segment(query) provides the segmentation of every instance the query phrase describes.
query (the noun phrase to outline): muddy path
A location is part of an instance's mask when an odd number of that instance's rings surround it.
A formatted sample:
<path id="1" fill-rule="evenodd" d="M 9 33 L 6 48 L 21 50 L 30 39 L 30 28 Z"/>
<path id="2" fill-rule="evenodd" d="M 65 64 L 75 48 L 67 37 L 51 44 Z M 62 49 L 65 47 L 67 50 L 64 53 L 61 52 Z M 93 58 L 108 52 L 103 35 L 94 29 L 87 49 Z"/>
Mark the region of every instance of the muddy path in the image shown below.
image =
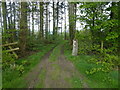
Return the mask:
<path id="1" fill-rule="evenodd" d="M 72 83 L 69 82 L 69 80 L 73 77 L 78 77 L 82 83 L 82 87 L 80 88 L 88 88 L 88 86 L 84 81 L 84 76 L 79 73 L 74 66 L 73 63 L 67 60 L 66 59 L 64 55 L 63 45 L 60 50 L 60 55 L 59 55 L 57 60 L 55 62 L 49 63 L 48 68 L 47 66 L 47 71 L 45 80 L 44 84 L 45 86 L 43 87 L 48 88 L 73 88 Z"/>
<path id="2" fill-rule="evenodd" d="M 49 57 L 52 52 L 52 50 L 45 55 L 42 59 L 40 63 L 32 70 L 31 71 L 27 77 L 26 79 L 28 86 L 28 88 L 35 88 L 36 86 L 41 80 L 39 77 L 39 74 L 40 76 L 42 70 L 43 70 L 47 71 L 45 73 L 45 77 L 42 83 L 43 83 L 43 88 L 73 88 L 72 83 L 68 81 L 73 77 L 78 77 L 78 79 L 80 79 L 82 83 L 82 87 L 80 88 L 88 88 L 88 86 L 84 81 L 84 76 L 83 76 L 79 73 L 71 62 L 67 60 L 66 59 L 64 55 L 64 50 L 61 48 L 64 46 L 61 46 L 60 51 L 60 55 L 56 58 L 58 59 L 52 62 L 49 59 Z"/>
<path id="3" fill-rule="evenodd" d="M 39 83 L 40 79 L 39 80 L 39 75 L 44 67 L 45 69 L 47 65 L 46 64 L 48 60 L 51 53 L 55 47 L 51 49 L 48 53 L 44 55 L 39 63 L 31 70 L 25 78 L 26 83 L 28 88 L 36 88 L 34 87 L 38 84 L 36 83 Z"/>

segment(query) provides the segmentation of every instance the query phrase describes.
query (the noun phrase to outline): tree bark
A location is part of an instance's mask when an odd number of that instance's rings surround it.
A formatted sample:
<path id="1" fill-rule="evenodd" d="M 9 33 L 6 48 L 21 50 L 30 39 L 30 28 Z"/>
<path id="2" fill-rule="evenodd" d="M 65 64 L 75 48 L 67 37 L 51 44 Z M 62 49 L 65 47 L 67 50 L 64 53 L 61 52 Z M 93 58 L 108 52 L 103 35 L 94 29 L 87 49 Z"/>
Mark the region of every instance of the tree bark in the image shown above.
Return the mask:
<path id="1" fill-rule="evenodd" d="M 59 0 L 57 3 L 57 24 L 56 35 L 58 31 L 58 27 L 59 19 Z"/>
<path id="2" fill-rule="evenodd" d="M 15 28 L 16 24 L 16 11 L 15 6 L 15 2 L 13 2 L 13 8 L 14 18 L 13 27 L 14 29 L 15 31 L 16 30 L 16 27 Z M 17 35 L 17 33 L 14 31 L 13 36 L 15 42 L 17 39 L 16 40 L 17 36 L 16 33 Z"/>
<path id="3" fill-rule="evenodd" d="M 46 3 L 46 20 L 45 33 L 45 37 L 47 40 L 48 36 L 48 3 Z"/>
<path id="4" fill-rule="evenodd" d="M 75 14 L 76 16 L 75 8 L 75 4 L 73 3 L 69 3 L 69 30 L 70 44 L 72 45 L 74 37 L 75 37 L 75 33 L 76 27 L 75 29 L 76 23 L 75 16 L 76 18 Z"/>
<path id="5" fill-rule="evenodd" d="M 32 37 L 34 34 L 34 5 L 33 7 L 34 4 L 32 2 Z"/>
<path id="6" fill-rule="evenodd" d="M 118 32 L 120 35 L 120 0 L 118 3 L 118 29 L 119 27 Z M 117 49 L 118 53 L 118 57 L 120 54 L 120 42 L 119 44 L 120 40 L 120 36 L 119 34 L 118 41 L 118 51 Z"/>
<path id="7" fill-rule="evenodd" d="M 20 51 L 21 53 L 20 52 L 21 56 L 24 56 L 26 51 L 27 45 L 26 47 L 27 39 L 28 32 L 27 21 L 27 2 L 21 2 L 21 13 L 20 24 L 20 28 L 19 39 L 19 43 L 20 47 L 19 45 L 20 49 Z"/>
<path id="8" fill-rule="evenodd" d="M 4 32 L 3 30 L 4 34 L 7 34 L 7 11 L 6 6 L 7 8 L 6 3 L 7 2 L 2 2 L 2 8 L 3 18 L 3 22 Z M 6 36 L 3 40 L 7 40 Z"/>
<path id="9" fill-rule="evenodd" d="M 66 8 L 64 6 L 65 18 L 65 34 L 64 39 L 66 40 L 67 39 L 66 30 Z"/>
<path id="10" fill-rule="evenodd" d="M 45 3 L 41 2 L 40 3 L 40 30 L 39 34 L 41 35 L 39 35 L 41 40 L 42 38 L 43 40 L 44 36 L 43 23 L 43 15 L 44 9 L 43 4 Z"/>
<path id="11" fill-rule="evenodd" d="M 53 39 L 55 39 L 55 10 L 54 1 L 53 4 Z"/>

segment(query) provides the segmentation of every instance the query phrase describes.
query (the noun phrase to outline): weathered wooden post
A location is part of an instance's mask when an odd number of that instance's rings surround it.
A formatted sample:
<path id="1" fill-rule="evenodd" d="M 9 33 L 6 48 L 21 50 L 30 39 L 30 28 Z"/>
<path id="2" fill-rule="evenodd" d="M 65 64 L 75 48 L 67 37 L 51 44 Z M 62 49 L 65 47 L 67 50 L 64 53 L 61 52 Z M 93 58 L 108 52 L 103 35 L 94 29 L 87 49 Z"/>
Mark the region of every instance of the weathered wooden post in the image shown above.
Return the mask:
<path id="1" fill-rule="evenodd" d="M 78 52 L 78 41 L 74 39 L 73 42 L 73 47 L 72 54 L 73 56 L 77 56 Z"/>

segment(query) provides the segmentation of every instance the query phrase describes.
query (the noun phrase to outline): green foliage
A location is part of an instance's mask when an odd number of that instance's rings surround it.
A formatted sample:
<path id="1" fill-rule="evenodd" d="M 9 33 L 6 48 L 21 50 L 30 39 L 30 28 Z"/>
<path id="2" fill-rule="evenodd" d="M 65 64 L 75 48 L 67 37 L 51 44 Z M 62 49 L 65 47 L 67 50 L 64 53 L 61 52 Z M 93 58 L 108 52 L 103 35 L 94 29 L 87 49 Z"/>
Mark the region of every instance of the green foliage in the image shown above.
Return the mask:
<path id="1" fill-rule="evenodd" d="M 115 67 L 116 65 L 116 67 L 120 65 L 119 59 L 117 55 L 105 53 L 105 51 L 103 55 L 102 54 L 103 60 L 104 61 L 108 63 L 111 63 L 111 65 Z M 114 65 L 112 65 L 112 64 L 113 64 Z"/>
<path id="2" fill-rule="evenodd" d="M 118 31 L 118 24 L 117 17 L 116 13 L 118 9 L 116 5 L 113 5 L 105 9 L 104 7 L 110 3 L 101 3 L 99 2 L 93 3 L 87 2 L 89 3 L 82 3 L 81 7 L 80 5 L 81 13 L 85 14 L 79 17 L 81 18 L 77 18 L 82 22 L 86 22 L 87 24 L 84 29 L 87 29 L 76 33 L 76 39 L 78 39 L 79 47 L 79 56 L 73 57 L 69 55 L 69 59 L 73 62 L 74 62 L 79 71 L 87 76 L 88 78 L 92 78 L 92 80 L 90 82 L 88 79 L 91 85 L 101 86 L 100 85 L 105 88 L 106 84 L 109 84 L 109 87 L 113 87 L 117 86 L 116 81 L 111 77 L 108 74 L 114 70 L 117 71 L 120 64 L 120 62 L 118 59 L 119 57 L 117 56 L 118 44 L 118 38 L 120 33 Z M 91 55 L 96 55 L 86 60 L 85 62 L 84 58 L 80 55 L 82 54 Z M 107 14 L 106 11 L 108 11 L 108 9 L 112 12 L 112 16 L 111 14 Z M 93 80 L 93 82 L 96 81 L 99 83 L 98 85 L 94 83 L 95 84 L 92 84 L 91 84 Z M 110 15 L 110 20 L 109 18 Z M 83 59 L 84 61 L 81 60 Z M 104 14 L 103 12 L 104 10 Z M 89 30 L 88 28 L 89 26 Z M 82 67 L 82 71 L 81 69 Z M 105 84 L 102 84 L 103 83 Z"/>
<path id="3" fill-rule="evenodd" d="M 26 39 L 28 39 L 27 46 L 27 50 L 36 50 L 36 48 L 38 40 L 35 38 L 33 38 L 37 36 L 34 35 L 32 36 L 30 36 Z"/>
<path id="4" fill-rule="evenodd" d="M 2 65 L 3 71 L 9 70 L 7 69 L 12 70 L 14 70 L 19 72 L 19 75 L 22 75 L 24 71 L 24 65 L 28 63 L 27 61 L 23 61 L 20 65 L 15 63 L 17 62 L 16 61 L 13 55 L 14 54 L 8 53 L 3 53 L 3 65 L 2 63 L 3 67 Z"/>
<path id="5" fill-rule="evenodd" d="M 101 68 L 93 68 L 88 71 L 85 72 L 88 74 L 92 74 L 99 71 L 108 72 L 112 71 L 113 69 L 118 67 L 118 65 L 120 65 L 118 58 L 118 56 L 114 55 L 109 55 L 111 54 L 103 53 L 105 54 L 101 54 L 101 56 L 94 58 L 89 59 L 88 62 L 93 63 L 97 65 L 98 65 L 98 64 L 102 66 Z"/>
<path id="6" fill-rule="evenodd" d="M 86 54 L 90 52 L 92 48 L 92 45 L 91 34 L 88 30 L 85 30 L 81 31 L 77 31 L 76 35 L 75 33 L 75 37 L 78 41 L 79 50 L 78 48 L 78 54 Z"/>
<path id="7" fill-rule="evenodd" d="M 46 53 L 52 48 L 56 45 L 54 44 L 46 44 L 48 45 L 42 44 L 43 45 L 38 45 L 40 46 L 36 48 L 41 51 L 39 52 L 38 52 L 28 57 L 19 59 L 20 60 L 16 60 L 14 61 L 15 63 L 15 67 L 13 64 L 14 68 L 9 68 L 9 66 L 5 67 L 5 71 L 4 69 L 2 73 L 4 75 L 2 75 L 3 77 L 3 81 L 2 79 L 3 83 L 3 88 L 23 88 L 27 87 L 27 84 L 25 80 L 24 80 L 26 76 L 31 69 L 35 67 L 36 63 L 37 65 L 41 59 L 44 55 Z M 5 62 L 8 62 L 10 57 L 8 59 L 4 59 L 7 61 Z M 8 57 L 3 57 L 6 58 Z"/>
<path id="8" fill-rule="evenodd" d="M 17 72 L 18 70 L 19 72 L 20 77 L 24 72 L 24 66 L 22 65 L 17 65 L 16 68 Z"/>
<path id="9" fill-rule="evenodd" d="M 93 63 L 97 65 L 98 65 L 98 64 L 102 66 L 101 68 L 96 68 L 88 69 L 90 70 L 86 71 L 86 74 L 91 74 L 95 73 L 99 71 L 105 72 L 109 72 L 113 70 L 113 69 L 118 67 L 118 65 L 120 65 L 118 58 L 118 56 L 114 55 L 112 55 L 105 53 L 105 50 L 103 54 L 102 54 L 98 57 L 89 59 L 88 62 Z"/>
<path id="10" fill-rule="evenodd" d="M 87 24 L 85 28 L 88 28 L 89 26 L 90 30 L 93 44 L 95 44 L 99 45 L 102 40 L 105 44 L 104 45 L 104 47 L 112 48 L 110 47 L 118 48 L 118 42 L 117 42 L 119 34 L 120 34 L 118 31 L 118 13 L 117 15 L 118 11 L 118 3 L 112 2 L 112 6 L 107 7 L 105 6 L 111 3 L 109 2 L 95 2 L 93 3 L 89 2 L 85 2 L 87 3 L 82 3 L 82 5 L 80 5 L 81 12 L 84 12 L 85 15 L 81 15 L 79 19 L 80 21 L 88 23 Z M 110 15 L 109 13 L 108 15 L 107 11 L 111 11 Z"/>
<path id="11" fill-rule="evenodd" d="M 15 63 L 15 59 L 13 55 L 14 54 L 8 53 L 3 53 L 2 56 L 3 57 L 2 60 L 2 69 L 4 70 L 8 68 L 12 68 L 13 67 Z"/>
<path id="12" fill-rule="evenodd" d="M 111 70 L 109 66 L 111 66 L 106 62 L 100 61 L 102 60 L 101 56 L 100 58 L 99 55 L 94 55 L 96 56 L 90 55 L 86 55 L 72 56 L 71 53 L 70 49 L 67 48 L 69 48 L 67 43 L 66 45 L 65 43 L 65 50 L 64 50 L 66 58 L 72 62 L 73 62 L 73 63 L 78 71 L 83 75 L 85 76 L 84 78 L 84 82 L 86 82 L 90 88 L 118 88 L 118 70 Z M 110 73 L 107 69 L 107 68 L 110 69 Z"/>
<path id="13" fill-rule="evenodd" d="M 112 32 L 108 33 L 108 34 L 106 38 L 107 42 L 108 40 L 112 40 L 112 41 L 116 39 L 117 37 L 118 39 L 119 34 L 116 32 Z"/>

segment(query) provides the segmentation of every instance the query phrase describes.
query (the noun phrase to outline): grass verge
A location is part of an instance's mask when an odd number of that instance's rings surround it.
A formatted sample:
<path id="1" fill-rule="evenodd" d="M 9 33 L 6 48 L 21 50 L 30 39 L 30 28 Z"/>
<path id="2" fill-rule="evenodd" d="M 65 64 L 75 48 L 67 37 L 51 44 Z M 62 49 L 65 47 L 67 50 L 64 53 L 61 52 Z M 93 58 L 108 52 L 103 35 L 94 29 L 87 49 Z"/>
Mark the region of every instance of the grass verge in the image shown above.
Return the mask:
<path id="1" fill-rule="evenodd" d="M 82 88 L 82 83 L 79 77 L 74 77 L 76 76 L 70 78 L 66 78 L 64 79 L 72 85 L 72 88 Z"/>
<path id="2" fill-rule="evenodd" d="M 72 53 L 70 49 L 68 44 L 65 44 L 64 55 L 65 53 L 66 58 L 72 62 L 75 66 L 78 71 L 83 75 L 85 76 L 85 78 L 84 82 L 86 82 L 90 88 L 118 88 L 118 71 L 116 70 L 117 71 L 112 71 L 108 73 L 102 72 L 100 71 L 93 74 L 86 74 L 86 71 L 92 68 L 102 67 L 100 66 L 102 65 L 98 65 L 88 62 L 87 61 L 92 58 L 96 56 L 84 55 L 72 56 L 71 53 Z M 74 85 L 74 78 L 72 82 L 73 82 Z M 76 81 L 76 84 L 79 84 L 79 82 L 77 83 Z"/>
<path id="3" fill-rule="evenodd" d="M 43 68 L 39 76 L 39 80 L 40 80 L 36 86 L 35 88 L 44 88 L 44 81 L 46 73 L 46 70 L 44 69 Z"/>
<path id="4" fill-rule="evenodd" d="M 51 49 L 56 45 L 54 44 L 49 44 L 45 45 L 42 45 L 38 46 L 38 50 L 40 51 L 32 55 L 22 59 L 16 60 L 16 63 L 19 65 L 23 65 L 19 68 L 23 71 L 23 73 L 21 76 L 20 73 L 18 70 L 10 69 L 9 67 L 5 72 L 4 70 L 2 74 L 3 78 L 2 76 L 3 80 L 2 79 L 3 86 L 1 87 L 6 88 L 27 88 L 26 85 L 27 87 L 26 81 L 24 79 L 28 72 L 33 68 L 34 68 L 35 65 L 39 63 L 37 62 L 40 62 L 41 58 L 49 51 L 51 50 L 49 49 Z M 24 63 L 22 62 L 28 62 L 26 63 L 22 64 Z"/>

